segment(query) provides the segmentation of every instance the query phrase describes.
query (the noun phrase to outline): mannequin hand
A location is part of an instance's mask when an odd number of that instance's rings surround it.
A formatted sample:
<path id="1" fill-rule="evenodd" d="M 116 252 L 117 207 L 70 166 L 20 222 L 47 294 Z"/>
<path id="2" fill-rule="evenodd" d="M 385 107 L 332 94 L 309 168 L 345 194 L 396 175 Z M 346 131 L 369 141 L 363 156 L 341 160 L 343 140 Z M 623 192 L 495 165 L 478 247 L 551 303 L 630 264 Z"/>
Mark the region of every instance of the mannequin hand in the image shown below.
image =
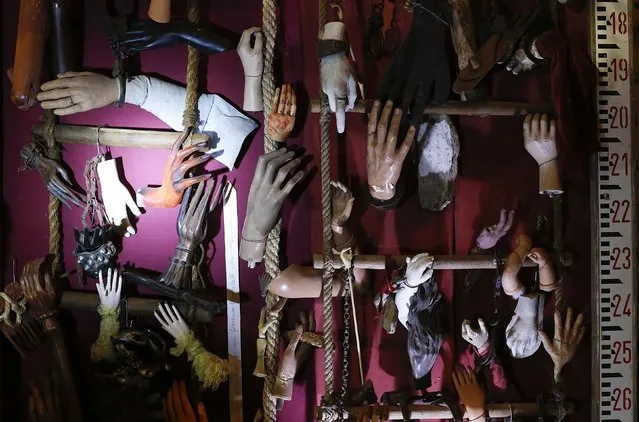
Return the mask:
<path id="1" fill-rule="evenodd" d="M 555 120 L 544 114 L 528 114 L 525 118 L 523 126 L 524 145 L 526 150 L 536 161 L 540 166 L 557 159 L 556 130 Z"/>
<path id="2" fill-rule="evenodd" d="M 117 228 L 125 231 L 125 236 L 129 236 L 136 233 L 128 217 L 127 207 L 135 216 L 139 216 L 141 212 L 127 189 L 122 183 L 119 178 L 116 165 L 116 160 L 110 159 L 98 163 L 97 168 L 101 189 L 102 199 L 106 215 L 109 221 Z"/>
<path id="3" fill-rule="evenodd" d="M 261 78 L 263 71 L 263 35 L 260 27 L 252 27 L 243 31 L 240 41 L 237 47 L 237 52 L 240 58 L 244 72 L 245 77 L 250 77 Z M 251 48 L 251 40 L 254 34 L 255 37 L 253 46 Z"/>
<path id="4" fill-rule="evenodd" d="M 100 299 L 101 307 L 106 308 L 113 309 L 118 307 L 120 302 L 122 282 L 122 276 L 119 274 L 117 269 L 109 268 L 106 276 L 107 278 L 106 285 L 103 280 L 103 272 L 99 271 L 99 281 L 96 285 L 97 291 Z"/>
<path id="5" fill-rule="evenodd" d="M 43 179 L 49 193 L 57 198 L 70 209 L 72 204 L 83 208 L 86 201 L 86 197 L 75 190 L 73 186 L 74 184 L 67 172 L 58 162 L 45 156 L 42 152 L 41 148 L 35 143 L 31 143 L 26 145 L 21 149 L 20 154 L 27 168 L 37 168 Z"/>
<path id="6" fill-rule="evenodd" d="M 465 406 L 469 419 L 473 419 L 478 418 L 485 413 L 485 393 L 478 381 L 474 372 L 466 370 L 465 368 L 458 365 L 452 375 L 454 384 L 462 402 Z"/>
<path id="7" fill-rule="evenodd" d="M 367 169 L 368 183 L 371 196 L 379 200 L 391 200 L 395 194 L 395 187 L 400 176 L 403 164 L 415 137 L 415 126 L 410 127 L 399 149 L 396 149 L 397 137 L 402 116 L 402 112 L 398 107 L 394 112 L 389 128 L 389 118 L 394 105 L 391 101 L 387 101 L 380 115 L 381 102 L 376 100 L 369 116 L 367 150 Z"/>
<path id="8" fill-rule="evenodd" d="M 44 264 L 45 258 L 40 258 L 27 262 L 24 266 L 20 281 L 24 294 L 28 301 L 28 306 L 37 318 L 42 319 L 50 316 L 56 307 L 56 292 L 52 282 L 51 276 Z"/>
<path id="9" fill-rule="evenodd" d="M 169 305 L 166 303 L 162 303 L 158 305 L 158 310 L 154 311 L 154 315 L 164 330 L 168 333 L 175 339 L 185 335 L 191 330 L 183 319 L 178 310 L 174 305 Z"/>
<path id="10" fill-rule="evenodd" d="M 302 331 L 307 332 L 314 333 L 316 329 L 316 324 L 315 315 L 313 310 L 309 311 L 301 311 L 299 317 L 298 323 L 302 326 Z M 300 342 L 297 347 L 295 355 L 295 359 L 297 363 L 296 374 L 304 364 L 310 357 L 312 350 L 312 346 L 307 343 Z"/>
<path id="11" fill-rule="evenodd" d="M 514 216 L 514 210 L 512 210 L 507 213 L 505 209 L 502 208 L 499 222 L 493 226 L 485 227 L 477 238 L 476 243 L 477 247 L 485 250 L 493 248 L 502 237 L 507 234 L 512 225 Z"/>
<path id="12" fill-rule="evenodd" d="M 53 109 L 54 114 L 62 116 L 104 107 L 118 101 L 119 97 L 118 83 L 115 79 L 91 72 L 68 72 L 57 75 L 57 79 L 41 84 L 41 92 L 36 96 L 43 109 Z"/>
<path id="13" fill-rule="evenodd" d="M 138 197 L 137 202 L 140 206 L 142 202 L 145 207 L 173 208 L 177 206 L 180 202 L 185 189 L 197 183 L 208 180 L 212 175 L 206 174 L 185 179 L 185 175 L 190 169 L 207 161 L 212 157 L 208 153 L 197 157 L 186 158 L 195 153 L 203 153 L 209 149 L 208 142 L 203 142 L 181 149 L 181 145 L 190 134 L 190 130 L 186 128 L 174 143 L 164 171 L 162 186 L 154 188 L 150 187 L 141 188 L 138 192 Z"/>
<path id="14" fill-rule="evenodd" d="M 163 399 L 163 405 L 165 418 L 165 422 L 208 422 L 208 420 L 205 408 L 202 402 L 197 402 L 197 418 L 194 412 L 187 393 L 185 382 L 183 381 L 178 382 L 174 380 L 172 386 L 167 393 L 166 399 Z"/>
<path id="15" fill-rule="evenodd" d="M 294 151 L 288 151 L 284 147 L 270 153 L 262 155 L 258 160 L 254 176 L 249 193 L 246 217 L 243 230 L 243 237 L 252 240 L 264 239 L 268 233 L 274 226 L 277 221 L 281 207 L 285 198 L 292 190 L 294 186 L 302 180 L 304 172 L 299 170 L 284 184 L 285 180 L 291 172 L 301 164 L 301 158 L 294 158 Z"/>
<path id="16" fill-rule="evenodd" d="M 284 142 L 288 137 L 293 129 L 295 124 L 296 106 L 296 95 L 291 85 L 285 84 L 281 88 L 277 88 L 274 96 L 274 100 L 268 120 L 267 135 L 273 140 L 279 142 Z"/>
<path id="17" fill-rule="evenodd" d="M 539 295 L 535 294 L 531 295 L 523 295 L 519 297 L 513 318 L 506 328 L 506 343 L 511 353 L 514 358 L 524 358 L 529 356 L 536 352 L 540 345 L 540 340 L 538 334 L 538 313 Z"/>
<path id="18" fill-rule="evenodd" d="M 476 329 L 471 326 L 471 320 L 465 319 L 462 323 L 461 332 L 462 330 L 462 338 L 469 343 L 479 350 L 483 348 L 489 340 L 489 335 L 485 324 L 482 318 L 478 318 L 478 324 L 480 328 Z"/>
<path id="19" fill-rule="evenodd" d="M 330 181 L 332 194 L 331 198 L 332 204 L 332 224 L 333 229 L 342 229 L 348 220 L 351 214 L 354 201 L 354 198 L 351 192 L 346 186 L 339 182 Z"/>
<path id="20" fill-rule="evenodd" d="M 567 308 L 565 322 L 562 322 L 560 312 L 556 311 L 554 315 L 555 332 L 552 342 L 546 333 L 540 330 L 539 334 L 545 349 L 550 356 L 554 364 L 554 375 L 555 381 L 558 381 L 559 376 L 564 365 L 572 360 L 580 343 L 584 336 L 586 328 L 582 326 L 583 320 L 583 314 L 579 314 L 573 323 L 573 312 L 571 308 Z"/>
<path id="21" fill-rule="evenodd" d="M 432 267 L 435 259 L 427 253 L 422 253 L 406 259 L 407 266 L 405 276 L 406 280 L 405 283 L 408 287 L 415 288 L 429 280 L 432 277 L 433 271 Z"/>
<path id="22" fill-rule="evenodd" d="M 187 248 L 191 248 L 198 245 L 203 241 L 207 231 L 206 216 L 208 215 L 210 198 L 215 183 L 209 183 L 203 182 L 198 184 L 197 188 L 191 200 L 190 197 L 192 187 L 188 189 L 184 196 L 185 201 L 180 210 L 177 225 L 177 230 L 181 245 Z"/>
<path id="23" fill-rule="evenodd" d="M 321 58 L 320 63 L 320 73 L 322 90 L 328 97 L 330 111 L 336 114 L 337 133 L 343 133 L 345 128 L 345 112 L 351 110 L 354 106 L 357 95 L 357 84 L 353 69 L 349 60 L 345 53 L 337 53 Z M 345 41 L 345 24 L 342 22 L 330 22 L 325 25 L 322 39 L 329 40 Z"/>
<path id="24" fill-rule="evenodd" d="M 540 267 L 542 267 L 548 263 L 550 256 L 547 251 L 541 248 L 533 248 L 528 255 L 528 258 Z"/>
<path id="25" fill-rule="evenodd" d="M 526 43 L 530 43 L 530 51 L 536 59 L 541 60 L 544 58 L 538 53 L 535 44 L 536 39 L 532 40 L 523 38 L 519 46 L 510 59 L 506 66 L 506 69 L 513 74 L 516 75 L 523 71 L 530 71 L 538 64 L 530 58 L 526 52 Z"/>
<path id="26" fill-rule="evenodd" d="M 47 376 L 38 382 L 30 384 L 31 392 L 28 399 L 29 417 L 29 422 L 62 422 L 61 409 L 57 392 L 56 386 L 52 386 L 52 381 Z"/>

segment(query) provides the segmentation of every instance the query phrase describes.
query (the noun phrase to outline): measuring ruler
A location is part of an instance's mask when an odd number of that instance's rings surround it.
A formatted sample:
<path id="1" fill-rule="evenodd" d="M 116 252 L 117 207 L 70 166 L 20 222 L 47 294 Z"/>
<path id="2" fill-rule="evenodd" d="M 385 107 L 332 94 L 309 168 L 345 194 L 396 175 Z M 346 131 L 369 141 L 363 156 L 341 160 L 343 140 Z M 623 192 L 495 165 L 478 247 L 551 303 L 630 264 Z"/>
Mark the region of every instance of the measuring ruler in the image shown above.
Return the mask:
<path id="1" fill-rule="evenodd" d="M 633 27 L 633 2 L 629 0 L 595 0 L 591 5 L 592 44 L 593 58 L 600 73 L 597 104 L 599 119 L 600 154 L 598 154 L 595 172 L 597 181 L 593 181 L 598 201 L 591 201 L 598 207 L 593 212 L 597 235 L 593 250 L 596 269 L 592 294 L 593 300 L 593 404 L 591 421 L 637 421 L 636 402 L 636 362 L 635 243 L 634 161 L 632 149 L 634 120 L 632 111 L 633 65 L 632 31 Z"/>
<path id="2" fill-rule="evenodd" d="M 230 370 L 229 377 L 229 400 L 231 417 L 230 422 L 243 422 L 242 391 L 241 340 L 240 292 L 239 283 L 239 264 L 238 249 L 239 245 L 238 232 L 238 215 L 237 194 L 233 185 L 228 183 L 223 193 L 225 200 L 223 210 L 225 254 L 227 297 L 227 321 L 228 343 L 228 357 Z"/>

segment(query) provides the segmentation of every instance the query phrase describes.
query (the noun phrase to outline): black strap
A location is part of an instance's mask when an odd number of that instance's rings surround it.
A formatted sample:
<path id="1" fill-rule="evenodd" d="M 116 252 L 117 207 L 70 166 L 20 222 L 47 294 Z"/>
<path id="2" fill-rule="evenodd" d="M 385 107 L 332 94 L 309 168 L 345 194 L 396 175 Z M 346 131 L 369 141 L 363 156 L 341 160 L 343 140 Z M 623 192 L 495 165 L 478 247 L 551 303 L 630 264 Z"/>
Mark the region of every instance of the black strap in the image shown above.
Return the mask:
<path id="1" fill-rule="evenodd" d="M 349 47 L 348 43 L 344 41 L 334 40 L 318 40 L 317 42 L 318 58 L 320 59 L 334 54 L 345 53 L 349 52 Z"/>

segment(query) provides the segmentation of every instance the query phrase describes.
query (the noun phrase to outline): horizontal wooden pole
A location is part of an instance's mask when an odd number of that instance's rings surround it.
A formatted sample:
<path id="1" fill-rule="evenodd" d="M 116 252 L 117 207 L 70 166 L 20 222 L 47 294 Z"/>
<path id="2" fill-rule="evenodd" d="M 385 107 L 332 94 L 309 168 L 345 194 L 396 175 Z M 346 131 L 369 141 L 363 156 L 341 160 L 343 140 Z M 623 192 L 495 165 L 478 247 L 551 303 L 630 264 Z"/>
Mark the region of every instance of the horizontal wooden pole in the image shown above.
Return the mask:
<path id="1" fill-rule="evenodd" d="M 61 307 L 71 310 L 84 311 L 95 311 L 100 304 L 97 293 L 74 291 L 66 291 L 62 294 Z M 158 305 L 166 301 L 162 300 L 147 298 L 131 297 L 127 298 L 129 314 L 137 316 L 152 316 L 154 311 L 158 309 Z M 202 309 L 195 308 L 195 317 L 196 321 L 206 323 L 212 322 L 212 318 L 210 314 Z M 187 305 L 179 302 L 172 302 L 185 316 L 187 310 Z"/>
<path id="2" fill-rule="evenodd" d="M 502 116 L 524 116 L 530 113 L 554 113 L 554 107 L 549 103 L 504 102 L 498 101 L 478 102 L 466 101 L 468 102 L 451 101 L 440 105 L 431 104 L 426 107 L 423 114 L 452 115 Z M 355 113 L 369 113 L 375 100 L 369 99 L 364 101 L 358 101 L 350 112 Z M 314 113 L 319 113 L 320 107 L 320 99 L 311 99 L 311 111 Z"/>
<path id="3" fill-rule="evenodd" d="M 492 403 L 486 405 L 486 409 L 488 418 L 529 417 L 544 416 L 552 417 L 560 413 L 558 407 L 555 403 L 549 402 L 541 405 L 534 403 Z M 410 420 L 435 419 L 452 419 L 453 415 L 446 405 L 410 405 Z M 362 411 L 374 406 L 364 406 L 360 407 L 346 407 L 344 410 L 344 417 L 355 416 L 359 415 Z M 388 420 L 404 420 L 399 406 L 389 406 Z M 569 402 L 564 403 L 566 414 L 570 414 L 574 413 L 574 405 Z M 317 420 L 322 420 L 322 411 L 319 406 L 316 410 L 318 416 Z M 465 419 L 468 417 L 464 406 L 460 404 L 460 410 L 463 414 Z"/>
<path id="4" fill-rule="evenodd" d="M 496 268 L 496 263 L 494 258 L 489 255 L 434 255 L 433 269 L 440 270 L 448 269 L 453 270 L 492 269 Z M 385 270 L 387 261 L 389 261 L 399 267 L 405 264 L 406 258 L 411 256 L 401 255 L 396 256 L 374 255 L 354 255 L 354 268 L 378 270 Z M 313 265 L 315 269 L 323 269 L 323 256 L 316 253 L 313 257 Z M 342 268 L 343 264 L 338 254 L 333 256 L 333 268 Z M 565 254 L 562 261 L 565 266 L 571 266 L 573 257 L 569 254 Z M 533 267 L 538 266 L 532 260 L 526 259 L 523 264 L 524 267 Z M 506 258 L 501 260 L 505 264 Z"/>
<path id="5" fill-rule="evenodd" d="M 133 129 L 76 125 L 58 124 L 55 128 L 55 136 L 57 141 L 62 143 L 71 144 L 96 145 L 99 131 L 99 141 L 101 145 L 115 147 L 153 148 L 164 149 L 170 149 L 175 141 L 179 136 L 180 132 L 161 130 Z M 207 134 L 194 134 L 182 145 L 187 146 L 191 144 L 210 140 Z M 43 136 L 44 127 L 42 122 L 35 124 L 32 128 L 32 135 Z"/>

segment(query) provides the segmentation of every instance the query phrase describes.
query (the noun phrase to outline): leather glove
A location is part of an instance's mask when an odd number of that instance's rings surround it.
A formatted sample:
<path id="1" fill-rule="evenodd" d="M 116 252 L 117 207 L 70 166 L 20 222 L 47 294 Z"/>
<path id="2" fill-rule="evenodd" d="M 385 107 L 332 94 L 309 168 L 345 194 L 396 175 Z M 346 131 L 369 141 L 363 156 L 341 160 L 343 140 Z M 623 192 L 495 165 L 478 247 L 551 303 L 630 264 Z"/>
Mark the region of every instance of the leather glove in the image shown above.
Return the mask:
<path id="1" fill-rule="evenodd" d="M 526 150 L 535 160 L 538 164 L 539 168 L 539 193 L 559 194 L 563 192 L 561 185 L 557 163 L 557 157 L 558 155 L 556 137 L 556 121 L 545 114 L 528 114 L 524 121 L 523 128 L 524 146 Z"/>
<path id="2" fill-rule="evenodd" d="M 172 386 L 167 393 L 166 399 L 163 399 L 163 405 L 165 418 L 165 422 L 208 422 L 208 420 L 205 408 L 201 401 L 197 403 L 197 418 L 194 412 L 186 390 L 186 386 L 184 381 L 177 382 L 179 381 L 174 380 Z"/>
<path id="3" fill-rule="evenodd" d="M 243 109 L 246 111 L 263 111 L 263 104 L 261 84 L 263 69 L 263 35 L 260 27 L 252 27 L 243 31 L 241 38 L 237 47 L 237 52 L 242 64 L 244 72 L 244 98 Z"/>
<path id="4" fill-rule="evenodd" d="M 119 100 L 119 90 L 117 80 L 103 75 L 91 72 L 67 72 L 57 75 L 57 79 L 43 83 L 40 87 L 41 91 L 37 96 L 37 100 L 40 101 L 42 109 L 53 109 L 56 115 L 63 116 L 104 107 Z"/>
<path id="5" fill-rule="evenodd" d="M 563 366 L 572 360 L 580 343 L 584 337 L 586 328 L 582 326 L 583 320 L 583 314 L 579 314 L 574 322 L 572 318 L 574 312 L 569 307 L 566 312 L 565 324 L 561 319 L 561 313 L 557 310 L 554 315 L 555 332 L 552 342 L 546 333 L 540 330 L 539 332 L 544 348 L 550 356 L 554 364 L 554 377 L 556 383 L 558 381 Z"/>
<path id="6" fill-rule="evenodd" d="M 402 103 L 401 108 L 407 119 L 410 115 L 410 123 L 418 127 L 423 122 L 423 112 L 429 101 L 440 103 L 445 102 L 449 96 L 451 90 L 450 67 L 448 54 L 446 48 L 450 34 L 448 24 L 451 20 L 450 6 L 447 1 L 427 0 L 416 0 L 413 12 L 413 22 L 409 35 L 400 47 L 386 73 L 377 98 L 389 99 L 397 104 Z"/>
<path id="7" fill-rule="evenodd" d="M 183 44 L 187 44 L 195 48 L 203 54 L 211 55 L 233 49 L 237 46 L 239 37 L 218 31 L 208 26 L 187 22 L 178 22 L 158 23 L 151 20 L 134 21 L 127 30 L 112 37 L 110 47 L 120 54 L 126 56 L 136 54 L 143 51 Z"/>
<path id="8" fill-rule="evenodd" d="M 488 346 L 489 342 L 489 334 L 487 330 L 486 326 L 482 318 L 478 318 L 478 323 L 479 327 L 477 329 L 472 327 L 470 320 L 466 319 L 462 322 L 461 333 L 463 339 L 475 347 L 476 350 L 481 354 L 484 349 Z"/>
<path id="9" fill-rule="evenodd" d="M 262 155 L 258 160 L 249 193 L 247 205 L 247 212 L 243 227 L 239 253 L 240 257 L 248 262 L 251 268 L 262 260 L 266 242 L 266 237 L 277 221 L 284 200 L 296 184 L 302 180 L 305 173 L 301 170 L 297 171 L 288 181 L 284 183 L 290 173 L 301 164 L 301 158 L 294 158 L 294 151 L 287 151 L 284 147 L 270 153 Z"/>
<path id="10" fill-rule="evenodd" d="M 465 406 L 467 415 L 469 421 L 479 421 L 483 414 L 485 416 L 485 393 L 478 381 L 474 371 L 469 371 L 465 368 L 458 365 L 452 375 L 453 381 L 457 392 L 460 397 L 461 401 Z"/>
<path id="11" fill-rule="evenodd" d="M 148 187 L 140 188 L 137 193 L 136 201 L 139 206 L 165 208 L 172 208 L 177 206 L 180 202 L 185 189 L 197 183 L 208 180 L 212 175 L 206 174 L 189 178 L 185 178 L 186 173 L 192 168 L 209 160 L 211 157 L 208 153 L 197 157 L 186 158 L 195 153 L 203 153 L 209 149 L 208 142 L 203 142 L 181 149 L 181 145 L 191 132 L 186 128 L 174 143 L 165 168 L 161 187 Z"/>
<path id="12" fill-rule="evenodd" d="M 280 361 L 278 372 L 272 390 L 272 395 L 277 398 L 288 401 L 292 399 L 293 382 L 297 367 L 297 363 L 296 348 L 303 333 L 303 325 L 298 325 Z"/>
<path id="13" fill-rule="evenodd" d="M 111 159 L 102 161 L 97 164 L 97 172 L 100 183 L 102 200 L 107 218 L 117 229 L 125 231 L 127 237 L 136 233 L 135 229 L 132 225 L 128 217 L 127 207 L 134 216 L 139 216 L 141 212 L 127 189 L 120 181 L 116 165 L 116 160 Z"/>
<path id="14" fill-rule="evenodd" d="M 503 236 L 507 234 L 512 225 L 514 216 L 514 209 L 508 212 L 502 208 L 499 221 L 496 225 L 485 227 L 476 240 L 476 246 L 481 249 L 486 250 L 492 249 Z"/>
<path id="15" fill-rule="evenodd" d="M 543 300 L 539 294 L 532 294 L 519 297 L 514 314 L 506 329 L 506 342 L 511 354 L 515 358 L 525 358 L 530 356 L 535 353 L 541 344 L 539 333 L 541 326 L 541 320 L 543 316 Z"/>
<path id="16" fill-rule="evenodd" d="M 370 195 L 375 199 L 381 201 L 389 201 L 395 197 L 397 183 L 399 179 L 404 161 L 414 140 L 416 131 L 414 126 L 410 127 L 399 149 L 396 148 L 398 134 L 402 113 L 401 109 L 395 109 L 389 127 L 389 119 L 393 110 L 393 102 L 387 101 L 380 115 L 381 102 L 376 100 L 369 116 L 367 150 L 367 175 Z"/>
<path id="17" fill-rule="evenodd" d="M 270 139 L 279 142 L 285 142 L 295 125 L 296 105 L 296 95 L 291 85 L 285 84 L 281 88 L 277 88 L 274 97 L 272 108 L 267 120 L 267 134 Z"/>
<path id="18" fill-rule="evenodd" d="M 322 90 L 328 97 L 330 111 L 336 114 L 336 124 L 338 133 L 343 133 L 345 129 L 345 113 L 353 108 L 357 97 L 357 84 L 354 72 L 351 64 L 345 52 L 339 52 L 320 58 L 320 74 Z M 345 24 L 342 22 L 330 22 L 324 25 L 323 33 L 320 40 L 332 40 L 346 42 Z"/>
<path id="19" fill-rule="evenodd" d="M 427 253 L 422 253 L 406 259 L 407 268 L 405 274 L 405 279 L 400 289 L 396 292 L 395 300 L 398 311 L 398 319 L 400 323 L 406 327 L 408 316 L 410 299 L 417 290 L 421 284 L 425 283 L 432 277 L 433 273 L 432 267 L 435 259 Z"/>

